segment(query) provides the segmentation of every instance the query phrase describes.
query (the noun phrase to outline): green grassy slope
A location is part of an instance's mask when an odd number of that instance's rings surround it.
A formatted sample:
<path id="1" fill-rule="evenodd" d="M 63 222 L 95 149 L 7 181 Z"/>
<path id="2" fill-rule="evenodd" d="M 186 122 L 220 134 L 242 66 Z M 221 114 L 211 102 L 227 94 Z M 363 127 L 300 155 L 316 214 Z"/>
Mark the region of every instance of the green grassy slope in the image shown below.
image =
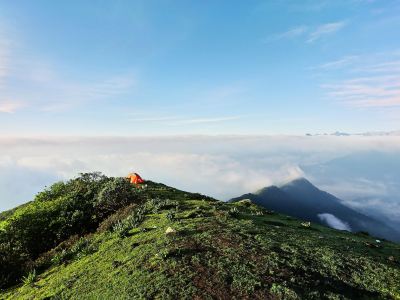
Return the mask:
<path id="1" fill-rule="evenodd" d="M 308 227 L 302 225 L 301 221 L 282 215 L 269 212 L 247 201 L 229 204 L 196 194 L 186 193 L 160 184 L 150 183 L 145 191 L 148 201 L 142 204 L 126 208 L 102 223 L 97 231 L 83 236 L 74 236 L 40 258 L 52 261 L 47 267 L 26 278 L 25 282 L 1 292 L 0 299 L 149 299 L 185 299 L 230 299 L 234 298 L 263 299 L 400 299 L 400 245 L 384 241 L 378 243 L 371 237 L 343 232 L 312 224 Z M 165 234 L 168 227 L 177 232 Z M 135 215 L 127 221 L 123 221 L 127 215 Z"/>

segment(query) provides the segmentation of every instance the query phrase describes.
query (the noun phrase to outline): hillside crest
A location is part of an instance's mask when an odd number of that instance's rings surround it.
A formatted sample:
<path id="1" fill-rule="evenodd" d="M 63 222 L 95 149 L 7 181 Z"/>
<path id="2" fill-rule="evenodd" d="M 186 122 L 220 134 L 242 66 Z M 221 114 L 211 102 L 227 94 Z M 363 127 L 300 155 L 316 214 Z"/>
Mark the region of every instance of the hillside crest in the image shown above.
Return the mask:
<path id="1" fill-rule="evenodd" d="M 378 243 L 368 235 L 333 230 L 314 223 L 306 224 L 300 220 L 267 210 L 247 200 L 234 203 L 225 203 L 200 194 L 187 192 L 149 181 L 141 188 L 133 187 L 125 178 L 113 178 L 98 174 L 84 174 L 65 183 L 57 183 L 41 193 L 31 202 L 15 210 L 0 221 L 0 271 L 3 290 L 0 294 L 1 299 L 72 298 L 86 299 L 101 298 L 161 298 L 165 299 L 188 298 L 206 299 L 210 297 L 220 299 L 245 298 L 259 299 L 348 298 L 395 298 L 400 296 L 400 245 L 384 241 Z"/>

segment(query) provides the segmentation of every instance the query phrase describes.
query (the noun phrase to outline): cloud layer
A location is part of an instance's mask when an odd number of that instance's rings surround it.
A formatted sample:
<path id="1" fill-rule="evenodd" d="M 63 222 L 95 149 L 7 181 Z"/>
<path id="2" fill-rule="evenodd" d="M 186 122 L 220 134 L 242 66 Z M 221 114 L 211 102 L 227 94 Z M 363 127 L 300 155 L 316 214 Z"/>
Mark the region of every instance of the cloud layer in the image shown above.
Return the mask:
<path id="1" fill-rule="evenodd" d="M 146 178 L 162 182 L 186 190 L 205 193 L 223 200 L 273 184 L 277 184 L 305 175 L 319 186 L 342 197 L 358 209 L 373 205 L 375 211 L 379 210 L 385 216 L 395 216 L 388 211 L 397 211 L 400 215 L 400 199 L 395 198 L 391 201 L 381 201 L 378 207 L 375 202 L 356 199 L 356 195 L 380 197 L 389 189 L 394 193 L 400 189 L 398 185 L 390 186 L 388 178 L 381 177 L 379 188 L 361 179 L 359 174 L 347 177 L 335 175 L 335 181 L 331 181 L 327 165 L 323 164 L 336 158 L 367 150 L 394 153 L 400 153 L 400 137 L 346 137 L 324 136 L 313 137 L 285 136 L 189 136 L 185 137 L 153 137 L 109 138 L 105 137 L 69 138 L 34 138 L 26 139 L 0 138 L 0 211 L 32 199 L 35 193 L 57 180 L 74 177 L 80 172 L 100 171 L 111 176 L 123 176 L 132 171 L 137 171 Z M 317 172 L 311 166 L 322 166 L 321 172 Z M 376 167 L 369 165 L 371 175 Z M 340 174 L 346 174 L 346 167 Z M 357 187 L 363 194 L 356 192 Z"/>

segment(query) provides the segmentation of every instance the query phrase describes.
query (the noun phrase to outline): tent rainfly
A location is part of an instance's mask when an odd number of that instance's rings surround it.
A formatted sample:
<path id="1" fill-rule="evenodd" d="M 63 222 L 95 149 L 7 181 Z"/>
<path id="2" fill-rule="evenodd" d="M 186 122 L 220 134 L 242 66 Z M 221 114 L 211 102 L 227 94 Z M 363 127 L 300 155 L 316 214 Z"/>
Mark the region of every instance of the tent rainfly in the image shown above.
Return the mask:
<path id="1" fill-rule="evenodd" d="M 137 184 L 135 185 L 141 184 L 145 182 L 141 177 L 139 174 L 135 173 L 132 173 L 128 174 L 127 178 L 129 179 L 132 184 Z"/>

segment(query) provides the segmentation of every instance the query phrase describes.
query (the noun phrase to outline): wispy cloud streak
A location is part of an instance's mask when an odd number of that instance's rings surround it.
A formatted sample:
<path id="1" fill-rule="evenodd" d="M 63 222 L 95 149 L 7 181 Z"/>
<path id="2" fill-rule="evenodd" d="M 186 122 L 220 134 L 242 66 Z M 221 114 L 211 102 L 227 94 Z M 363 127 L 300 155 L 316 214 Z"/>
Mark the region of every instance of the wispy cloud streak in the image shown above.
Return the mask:
<path id="1" fill-rule="evenodd" d="M 309 34 L 309 36 L 307 40 L 307 42 L 311 43 L 316 41 L 328 35 L 330 35 L 337 32 L 343 28 L 345 27 L 346 23 L 345 21 L 341 21 L 339 22 L 327 23 L 319 26 L 313 31 Z"/>
<path id="2" fill-rule="evenodd" d="M 301 36 L 307 32 L 308 30 L 308 26 L 302 25 L 293 28 L 276 36 L 277 39 L 294 38 L 300 36 Z"/>
<path id="3" fill-rule="evenodd" d="M 320 70 L 327 72 L 340 70 L 343 73 L 339 73 L 340 77 L 346 79 L 324 83 L 320 86 L 325 90 L 329 98 L 351 107 L 364 108 L 383 107 L 396 107 L 400 106 L 400 60 L 393 53 L 384 55 L 358 56 L 355 60 L 351 56 L 340 59 L 335 62 L 320 66 Z"/>
<path id="4" fill-rule="evenodd" d="M 10 41 L 0 33 L 0 89 L 3 85 L 5 79 L 9 73 L 10 52 Z"/>
<path id="5" fill-rule="evenodd" d="M 197 124 L 218 123 L 232 121 L 237 120 L 243 118 L 240 116 L 234 116 L 212 117 L 207 117 L 189 118 L 175 117 L 168 116 L 164 117 L 147 117 L 131 118 L 130 121 L 133 122 L 137 122 L 162 123 L 166 125 L 182 125 Z"/>
<path id="6" fill-rule="evenodd" d="M 264 40 L 264 42 L 267 42 L 285 39 L 303 38 L 306 42 L 311 43 L 315 42 L 325 37 L 326 36 L 331 35 L 343 29 L 347 25 L 347 21 L 337 21 L 339 22 L 334 22 L 322 24 L 318 26 L 299 25 L 290 29 L 286 31 L 275 35 L 268 39 Z"/>
<path id="7" fill-rule="evenodd" d="M 102 81 L 82 83 L 73 81 L 54 79 L 49 79 L 45 84 L 52 87 L 51 94 L 57 94 L 57 97 L 49 97 L 49 99 L 41 102 L 40 109 L 43 111 L 61 111 L 70 109 L 80 105 L 98 100 L 111 98 L 131 92 L 136 85 L 136 77 L 132 74 L 127 74 L 106 79 Z"/>
<path id="8" fill-rule="evenodd" d="M 319 70 L 331 70 L 340 69 L 348 66 L 352 64 L 358 60 L 359 58 L 359 56 L 354 55 L 350 55 L 339 59 L 325 63 L 310 69 Z"/>
<path id="9" fill-rule="evenodd" d="M 34 110 L 43 112 L 60 111 L 71 109 L 81 105 L 103 99 L 112 98 L 130 92 L 136 87 L 137 79 L 135 75 L 131 71 L 120 74 L 112 74 L 99 79 L 99 75 L 91 79 L 80 79 L 73 77 L 73 74 L 66 74 L 65 70 L 59 66 L 48 63 L 45 59 L 35 56 L 25 49 L 21 52 L 22 45 L 16 41 L 16 37 L 11 38 L 0 29 L 0 112 L 5 113 L 17 113 L 20 108 L 28 107 Z"/>
<path id="10" fill-rule="evenodd" d="M 14 101 L 0 101 L 0 113 L 6 113 L 11 114 L 16 112 L 16 111 L 24 106 L 22 103 Z"/>

